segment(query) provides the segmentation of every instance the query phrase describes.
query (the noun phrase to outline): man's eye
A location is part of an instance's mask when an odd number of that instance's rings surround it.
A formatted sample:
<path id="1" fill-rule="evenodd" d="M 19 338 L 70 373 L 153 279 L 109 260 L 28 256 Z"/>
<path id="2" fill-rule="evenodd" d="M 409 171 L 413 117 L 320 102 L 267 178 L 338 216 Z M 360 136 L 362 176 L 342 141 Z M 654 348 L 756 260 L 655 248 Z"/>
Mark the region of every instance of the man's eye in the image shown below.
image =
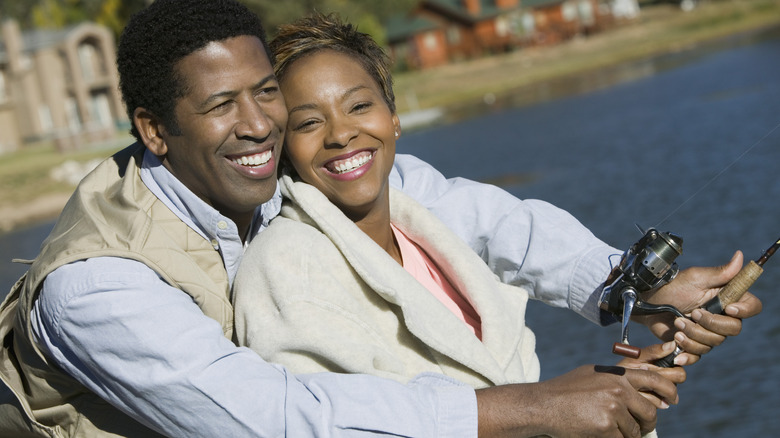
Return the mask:
<path id="1" fill-rule="evenodd" d="M 231 102 L 232 101 L 224 101 L 212 107 L 210 111 L 214 111 L 216 112 L 223 111 L 227 109 Z"/>
<path id="2" fill-rule="evenodd" d="M 275 86 L 268 86 L 270 87 L 265 87 L 261 89 L 258 91 L 258 95 L 265 96 L 276 94 L 279 90 L 279 88 Z"/>

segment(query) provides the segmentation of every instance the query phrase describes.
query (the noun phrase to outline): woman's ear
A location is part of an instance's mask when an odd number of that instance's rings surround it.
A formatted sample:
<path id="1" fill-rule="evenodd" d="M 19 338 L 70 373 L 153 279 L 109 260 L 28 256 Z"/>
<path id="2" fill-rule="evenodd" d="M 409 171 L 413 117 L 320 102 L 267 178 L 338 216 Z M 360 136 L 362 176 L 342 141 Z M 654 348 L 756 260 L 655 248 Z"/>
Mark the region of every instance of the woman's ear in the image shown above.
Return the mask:
<path id="1" fill-rule="evenodd" d="M 142 141 L 150 152 L 159 157 L 161 157 L 167 154 L 167 145 L 164 139 L 165 128 L 159 118 L 145 108 L 137 107 L 133 114 L 133 121 L 140 136 Z"/>
<path id="2" fill-rule="evenodd" d="M 394 130 L 395 138 L 397 139 L 400 137 L 401 133 L 401 129 L 400 120 L 397 114 L 393 114 L 392 119 Z"/>

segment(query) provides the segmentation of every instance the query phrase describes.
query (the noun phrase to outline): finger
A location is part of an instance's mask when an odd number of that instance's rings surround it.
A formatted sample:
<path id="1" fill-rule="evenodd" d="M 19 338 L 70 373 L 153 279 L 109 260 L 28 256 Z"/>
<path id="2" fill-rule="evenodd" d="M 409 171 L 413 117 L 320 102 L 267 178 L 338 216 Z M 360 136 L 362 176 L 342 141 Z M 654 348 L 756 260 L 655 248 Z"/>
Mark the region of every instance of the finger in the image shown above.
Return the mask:
<path id="1" fill-rule="evenodd" d="M 715 314 L 703 309 L 696 309 L 690 314 L 694 324 L 689 321 L 685 321 L 686 329 L 684 331 L 688 337 L 713 346 L 719 345 L 728 336 L 736 336 L 741 332 L 742 324 L 741 319 L 725 315 Z"/>
<path id="2" fill-rule="evenodd" d="M 639 392 L 639 394 L 651 403 L 657 409 L 668 409 L 669 405 L 653 393 Z"/>
<path id="3" fill-rule="evenodd" d="M 694 363 L 698 362 L 701 358 L 701 356 L 685 352 L 683 352 L 674 358 L 674 364 L 680 367 L 696 364 Z"/>
<path id="4" fill-rule="evenodd" d="M 682 332 L 677 332 L 674 338 L 676 343 L 685 351 L 691 354 L 700 356 L 705 354 L 712 350 L 712 346 L 698 342 L 689 338 Z"/>
<path id="5" fill-rule="evenodd" d="M 625 376 L 633 388 L 639 391 L 653 393 L 663 400 L 668 404 L 677 404 L 678 399 L 677 388 L 675 384 L 669 380 L 663 377 L 657 372 L 642 370 L 627 369 Z M 642 406 L 635 406 L 639 409 Z"/>
<path id="6" fill-rule="evenodd" d="M 658 359 L 663 358 L 675 351 L 677 345 L 675 342 L 671 341 L 660 344 L 655 344 L 645 347 L 640 350 L 640 354 L 638 361 L 646 363 L 651 363 Z"/>
<path id="7" fill-rule="evenodd" d="M 715 286 L 725 284 L 739 272 L 743 264 L 743 253 L 739 250 L 735 252 L 730 261 L 723 265 L 711 268 L 715 270 L 713 280 Z"/>
<path id="8" fill-rule="evenodd" d="M 758 314 L 762 311 L 762 302 L 754 295 L 747 291 L 740 300 L 734 303 L 730 304 L 725 308 L 725 312 L 728 316 L 740 318 L 747 318 L 752 317 Z"/>
<path id="9" fill-rule="evenodd" d="M 639 438 L 645 433 L 650 431 L 643 431 L 641 424 L 638 420 L 634 418 L 630 415 L 626 414 L 618 419 L 617 425 L 621 436 L 625 438 Z"/>
<path id="10" fill-rule="evenodd" d="M 653 394 L 649 392 L 634 392 L 632 398 L 626 402 L 629 415 L 621 415 L 617 416 L 618 426 L 624 436 L 638 437 L 655 429 L 657 417 L 657 408 L 655 404 L 646 398 L 646 394 Z M 658 403 L 667 403 L 656 394 L 655 394 Z"/>
<path id="11" fill-rule="evenodd" d="M 679 330 L 674 337 L 675 341 L 685 350 L 698 355 L 705 354 L 711 350 L 711 348 L 722 344 L 725 340 L 727 335 L 737 335 L 741 329 L 741 320 L 721 315 L 714 315 L 708 312 L 701 310 L 696 310 L 692 316 L 695 320 L 690 320 L 683 318 L 678 318 L 675 322 L 675 327 Z M 697 319 L 701 324 L 696 321 Z"/>

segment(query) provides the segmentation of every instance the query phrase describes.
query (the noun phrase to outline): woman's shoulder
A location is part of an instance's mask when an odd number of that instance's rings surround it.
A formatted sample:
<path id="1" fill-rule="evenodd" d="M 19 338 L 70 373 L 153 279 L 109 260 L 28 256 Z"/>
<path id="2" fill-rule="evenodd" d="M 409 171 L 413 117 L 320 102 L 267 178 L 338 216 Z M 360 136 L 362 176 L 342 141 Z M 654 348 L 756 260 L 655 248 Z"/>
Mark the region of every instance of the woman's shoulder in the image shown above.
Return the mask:
<path id="1" fill-rule="evenodd" d="M 279 216 L 272 220 L 268 227 L 253 238 L 246 250 L 244 257 L 256 257 L 277 256 L 281 254 L 297 254 L 301 252 L 309 252 L 314 248 L 322 247 L 329 240 L 318 229 L 302 222 Z"/>

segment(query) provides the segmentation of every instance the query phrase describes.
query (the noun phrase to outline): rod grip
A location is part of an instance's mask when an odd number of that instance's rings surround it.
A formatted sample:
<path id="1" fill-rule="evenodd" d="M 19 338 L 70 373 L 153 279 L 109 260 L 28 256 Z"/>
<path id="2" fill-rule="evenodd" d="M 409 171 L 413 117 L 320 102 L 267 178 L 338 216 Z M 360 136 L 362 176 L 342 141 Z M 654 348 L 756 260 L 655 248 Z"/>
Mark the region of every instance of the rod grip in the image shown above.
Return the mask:
<path id="1" fill-rule="evenodd" d="M 703 306 L 704 309 L 715 314 L 720 314 L 724 312 L 726 306 L 739 300 L 763 272 L 763 268 L 754 261 L 752 259 L 748 264 L 744 266 L 736 276 L 714 297 Z"/>
<path id="2" fill-rule="evenodd" d="M 724 313 L 725 307 L 739 300 L 750 287 L 763 272 L 763 268 L 752 260 L 744 266 L 736 276 L 729 281 L 725 287 L 714 297 L 703 306 L 704 309 L 714 314 L 720 314 Z M 655 362 L 656 366 L 667 367 L 673 366 L 674 358 L 683 351 L 678 347 L 675 352 Z"/>

